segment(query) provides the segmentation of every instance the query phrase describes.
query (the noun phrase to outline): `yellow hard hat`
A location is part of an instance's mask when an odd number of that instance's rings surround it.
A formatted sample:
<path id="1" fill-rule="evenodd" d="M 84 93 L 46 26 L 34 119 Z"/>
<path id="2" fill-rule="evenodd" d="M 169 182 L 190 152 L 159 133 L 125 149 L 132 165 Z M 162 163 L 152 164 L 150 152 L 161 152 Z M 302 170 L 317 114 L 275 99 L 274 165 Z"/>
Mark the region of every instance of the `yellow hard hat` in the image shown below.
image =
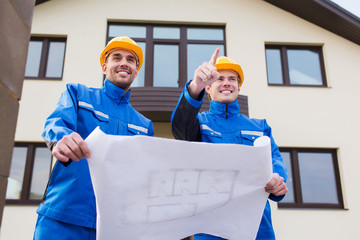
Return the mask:
<path id="1" fill-rule="evenodd" d="M 216 61 L 216 68 L 218 71 L 221 70 L 230 70 L 234 71 L 238 74 L 239 78 L 239 85 L 241 86 L 244 80 L 244 75 L 241 66 L 231 59 L 224 56 L 220 56 L 222 57 L 218 57 Z"/>
<path id="2" fill-rule="evenodd" d="M 102 66 L 104 63 L 107 55 L 111 50 L 120 48 L 123 49 L 128 50 L 134 53 L 137 59 L 138 63 L 137 70 L 140 70 L 141 67 L 143 62 L 143 54 L 142 50 L 135 41 L 130 38 L 126 36 L 121 36 L 111 39 L 103 50 L 100 55 L 100 65 Z"/>

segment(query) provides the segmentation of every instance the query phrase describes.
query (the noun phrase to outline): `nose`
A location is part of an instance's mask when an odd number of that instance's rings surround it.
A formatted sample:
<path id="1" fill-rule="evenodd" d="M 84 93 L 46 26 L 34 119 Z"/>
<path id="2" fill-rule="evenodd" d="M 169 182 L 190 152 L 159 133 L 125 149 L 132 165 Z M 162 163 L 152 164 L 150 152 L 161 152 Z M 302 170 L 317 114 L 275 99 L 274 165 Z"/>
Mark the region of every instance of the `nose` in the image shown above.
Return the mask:
<path id="1" fill-rule="evenodd" d="M 230 86 L 230 80 L 227 78 L 226 77 L 223 81 L 223 85 L 226 86 Z"/>
<path id="2" fill-rule="evenodd" d="M 128 67 L 129 65 L 129 64 L 126 58 L 122 58 L 120 61 L 120 66 L 124 66 Z"/>

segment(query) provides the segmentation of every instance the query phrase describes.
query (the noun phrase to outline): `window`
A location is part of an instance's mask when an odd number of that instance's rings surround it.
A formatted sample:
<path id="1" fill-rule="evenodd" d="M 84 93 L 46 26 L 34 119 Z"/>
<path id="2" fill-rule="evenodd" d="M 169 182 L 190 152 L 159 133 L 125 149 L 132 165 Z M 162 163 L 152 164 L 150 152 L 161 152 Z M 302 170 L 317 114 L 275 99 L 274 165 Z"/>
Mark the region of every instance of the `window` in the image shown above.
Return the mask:
<path id="1" fill-rule="evenodd" d="M 220 48 L 220 56 L 225 54 L 225 35 L 223 27 L 194 26 L 172 25 L 164 25 L 144 24 L 140 25 L 134 24 L 129 24 L 109 23 L 108 28 L 107 41 L 117 36 L 128 36 L 135 40 L 143 50 L 144 56 L 144 62 L 142 67 L 132 85 L 132 87 L 178 87 L 183 88 L 188 80 L 192 79 L 195 69 L 204 62 L 209 60 L 216 48 Z"/>
<path id="2" fill-rule="evenodd" d="M 50 151 L 46 146 L 45 143 L 15 143 L 13 151 L 12 159 L 6 194 L 6 204 L 39 204 L 44 194 L 50 174 L 52 163 L 52 155 Z"/>
<path id="3" fill-rule="evenodd" d="M 25 78 L 30 79 L 56 79 L 60 80 L 62 79 L 65 54 L 66 40 L 65 38 L 51 38 L 31 37 L 29 44 L 28 53 L 25 72 Z"/>
<path id="4" fill-rule="evenodd" d="M 321 47 L 297 46 L 289 46 L 267 45 L 265 47 L 267 72 L 268 84 L 271 85 L 300 86 L 317 86 L 324 87 L 326 86 L 326 82 L 323 57 Z"/>
<path id="5" fill-rule="evenodd" d="M 337 159 L 336 150 L 332 149 L 294 149 L 282 148 L 280 149 L 284 162 L 288 169 L 288 178 L 287 185 L 289 190 L 283 200 L 279 203 L 279 207 L 312 208 L 337 208 L 341 209 L 344 207 Z"/>

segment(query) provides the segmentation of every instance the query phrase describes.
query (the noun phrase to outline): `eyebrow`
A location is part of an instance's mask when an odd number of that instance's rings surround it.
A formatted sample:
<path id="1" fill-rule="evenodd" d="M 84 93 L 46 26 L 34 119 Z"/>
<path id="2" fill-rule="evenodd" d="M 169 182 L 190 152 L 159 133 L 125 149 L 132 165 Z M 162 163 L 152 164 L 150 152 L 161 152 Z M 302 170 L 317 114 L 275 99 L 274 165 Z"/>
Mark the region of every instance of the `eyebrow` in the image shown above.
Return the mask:
<path id="1" fill-rule="evenodd" d="M 133 59 L 136 63 L 137 68 L 139 65 L 139 61 L 137 57 L 138 56 L 135 56 L 131 54 L 126 54 L 124 57 L 126 57 L 128 59 Z M 119 53 L 114 53 L 110 56 L 113 58 L 114 57 L 123 57 L 123 56 L 123 54 Z M 105 59 L 105 63 L 106 62 L 112 52 L 110 52 L 106 55 Z"/>
<path id="2" fill-rule="evenodd" d="M 124 55 L 120 53 L 113 53 L 114 54 L 111 56 L 115 57 L 126 57 L 128 59 L 134 59 L 135 61 L 136 57 L 134 57 L 134 56 L 130 54 L 128 55 Z"/>
<path id="3" fill-rule="evenodd" d="M 113 53 L 113 55 L 112 56 L 118 57 L 123 55 L 119 53 L 118 53 Z"/>

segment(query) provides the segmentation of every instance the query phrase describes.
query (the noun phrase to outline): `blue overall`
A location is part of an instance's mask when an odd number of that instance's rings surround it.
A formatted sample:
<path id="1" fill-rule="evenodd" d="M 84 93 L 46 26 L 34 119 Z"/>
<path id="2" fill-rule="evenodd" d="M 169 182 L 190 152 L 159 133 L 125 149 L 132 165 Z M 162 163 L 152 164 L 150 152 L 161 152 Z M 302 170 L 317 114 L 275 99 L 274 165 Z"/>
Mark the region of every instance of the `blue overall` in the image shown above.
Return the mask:
<path id="1" fill-rule="evenodd" d="M 210 110 L 205 112 L 199 113 L 204 95 L 204 90 L 202 93 L 201 100 L 196 100 L 191 97 L 187 89 L 188 83 L 181 95 L 177 105 L 172 114 L 171 121 L 172 131 L 175 138 L 183 140 L 208 142 L 213 143 L 234 143 L 248 145 L 252 146 L 255 139 L 261 136 L 268 136 L 271 140 L 272 158 L 273 172 L 278 174 L 286 180 L 287 178 L 286 167 L 283 161 L 277 145 L 272 137 L 271 128 L 264 119 L 250 119 L 239 112 L 239 105 L 237 100 L 227 104 L 214 101 L 210 101 Z M 273 240 L 275 237 L 271 219 L 271 209 L 268 201 L 267 201 L 257 235 L 256 239 L 263 240 Z M 218 240 L 223 238 L 221 238 L 205 234 L 198 234 L 194 236 L 194 240 L 211 239 Z M 275 196 L 270 194 L 269 199 L 275 201 L 279 201 L 285 196 Z"/>
<path id="2" fill-rule="evenodd" d="M 153 136 L 154 132 L 153 126 L 151 121 L 140 114 L 129 104 L 130 96 L 130 90 L 124 94 L 124 90 L 118 87 L 106 79 L 103 88 L 89 88 L 80 84 L 68 84 L 67 89 L 62 95 L 56 106 L 56 108 L 46 121 L 43 137 L 50 148 L 66 135 L 76 132 L 84 139 L 98 126 L 101 130 L 107 134 L 116 135 L 135 135 L 139 134 Z M 68 224 L 94 229 L 96 228 L 96 209 L 95 198 L 91 181 L 88 164 L 86 158 L 79 161 L 72 161 L 70 164 L 57 161 L 53 170 L 51 176 L 43 201 L 37 210 L 39 217 L 47 217 Z M 37 233 L 37 229 L 47 229 L 43 227 L 41 227 L 41 221 L 37 224 L 34 237 L 35 239 Z M 42 233 L 44 236 L 57 233 L 51 232 L 52 233 Z M 62 235 L 61 230 L 58 234 Z"/>

